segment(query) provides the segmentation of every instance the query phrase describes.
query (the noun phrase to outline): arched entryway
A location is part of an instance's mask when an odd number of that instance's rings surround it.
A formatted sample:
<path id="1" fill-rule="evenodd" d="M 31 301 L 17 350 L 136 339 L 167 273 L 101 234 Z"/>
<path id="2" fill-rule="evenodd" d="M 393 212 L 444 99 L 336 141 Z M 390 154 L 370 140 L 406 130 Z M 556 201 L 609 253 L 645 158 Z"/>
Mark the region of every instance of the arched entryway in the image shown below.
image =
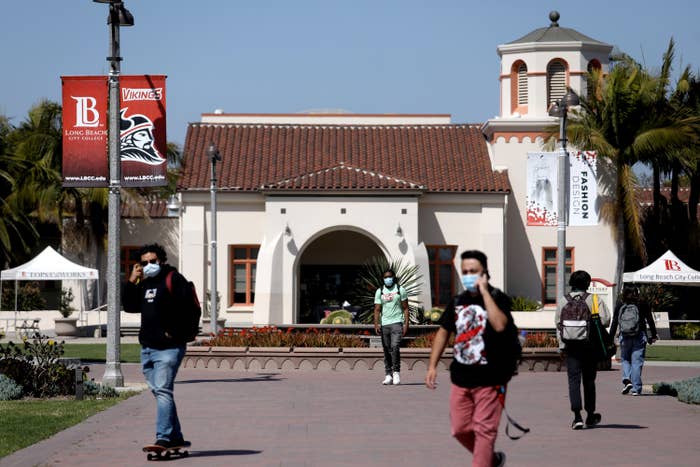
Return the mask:
<path id="1" fill-rule="evenodd" d="M 297 323 L 318 323 L 324 316 L 324 311 L 340 308 L 345 300 L 350 301 L 357 283 L 358 270 L 370 257 L 385 256 L 378 244 L 369 236 L 349 230 L 341 230 L 324 234 L 314 240 L 304 249 L 299 260 L 297 270 L 298 298 Z"/>

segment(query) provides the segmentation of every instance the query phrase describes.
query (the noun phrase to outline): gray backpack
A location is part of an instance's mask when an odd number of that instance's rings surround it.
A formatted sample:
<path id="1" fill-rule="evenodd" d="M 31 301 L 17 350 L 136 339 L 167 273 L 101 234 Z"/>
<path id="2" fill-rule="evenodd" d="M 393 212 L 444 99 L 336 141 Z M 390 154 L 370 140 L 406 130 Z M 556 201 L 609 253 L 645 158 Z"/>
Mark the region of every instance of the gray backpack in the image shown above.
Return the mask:
<path id="1" fill-rule="evenodd" d="M 619 314 L 619 326 L 621 335 L 626 336 L 635 336 L 639 334 L 640 330 L 640 313 L 638 308 L 635 304 L 631 303 L 622 305 Z"/>

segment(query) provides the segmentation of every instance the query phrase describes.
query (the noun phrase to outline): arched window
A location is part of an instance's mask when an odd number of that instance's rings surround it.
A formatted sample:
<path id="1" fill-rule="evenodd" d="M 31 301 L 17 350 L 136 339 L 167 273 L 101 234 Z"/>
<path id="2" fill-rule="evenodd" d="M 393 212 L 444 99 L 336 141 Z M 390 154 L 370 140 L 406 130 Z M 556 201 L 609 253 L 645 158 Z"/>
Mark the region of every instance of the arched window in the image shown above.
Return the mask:
<path id="1" fill-rule="evenodd" d="M 567 68 L 566 63 L 558 59 L 550 62 L 547 67 L 547 101 L 548 105 L 561 99 L 566 94 L 567 86 Z"/>
<path id="2" fill-rule="evenodd" d="M 528 95 L 528 87 L 527 66 L 524 62 L 519 60 L 514 63 L 511 69 L 511 73 L 510 77 L 511 81 L 511 112 L 513 113 L 517 112 L 521 114 L 527 114 L 527 109 L 529 96 Z"/>
<path id="3" fill-rule="evenodd" d="M 587 66 L 587 70 L 589 73 L 593 71 L 594 70 L 600 71 L 601 70 L 601 66 L 600 62 L 596 59 L 592 59 L 588 64 Z"/>

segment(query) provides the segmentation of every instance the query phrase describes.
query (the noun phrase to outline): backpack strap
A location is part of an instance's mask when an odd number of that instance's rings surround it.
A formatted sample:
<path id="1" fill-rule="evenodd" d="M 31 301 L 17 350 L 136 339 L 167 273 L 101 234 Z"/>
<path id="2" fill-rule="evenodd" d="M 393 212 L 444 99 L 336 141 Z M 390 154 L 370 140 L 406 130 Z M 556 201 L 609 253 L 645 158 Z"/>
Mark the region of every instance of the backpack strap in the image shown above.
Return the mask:
<path id="1" fill-rule="evenodd" d="M 512 440 L 517 440 L 521 438 L 526 434 L 530 432 L 530 429 L 521 425 L 512 418 L 508 413 L 505 407 L 505 398 L 507 386 L 505 385 L 500 385 L 495 387 L 498 394 L 498 399 L 502 406 L 507 419 L 507 422 L 505 431 L 507 436 Z M 520 431 L 520 434 L 511 434 L 510 426 L 511 426 Z"/>
<path id="2" fill-rule="evenodd" d="M 166 276 L 165 280 L 166 284 L 166 287 L 169 293 L 172 294 L 172 279 L 174 272 L 174 270 L 171 270 Z"/>
<path id="3" fill-rule="evenodd" d="M 592 297 L 592 305 L 591 314 L 594 315 L 598 315 L 599 313 L 599 307 L 597 294 L 593 294 Z"/>

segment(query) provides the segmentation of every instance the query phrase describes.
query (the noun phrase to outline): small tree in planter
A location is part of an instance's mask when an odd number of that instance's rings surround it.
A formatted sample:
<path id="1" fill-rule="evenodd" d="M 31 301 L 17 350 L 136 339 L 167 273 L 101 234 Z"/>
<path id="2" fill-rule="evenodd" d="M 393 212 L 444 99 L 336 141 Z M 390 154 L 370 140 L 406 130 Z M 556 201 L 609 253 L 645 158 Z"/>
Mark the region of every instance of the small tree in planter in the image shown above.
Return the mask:
<path id="1" fill-rule="evenodd" d="M 75 309 L 71 306 L 74 299 L 74 295 L 71 289 L 62 288 L 59 306 L 59 311 L 64 318 L 69 318 Z"/>
<path id="2" fill-rule="evenodd" d="M 57 336 L 74 337 L 78 335 L 77 322 L 78 318 L 70 318 L 71 314 L 76 310 L 72 306 L 72 304 L 74 297 L 72 290 L 63 288 L 61 291 L 61 295 L 59 305 L 59 311 L 63 317 L 54 320 L 55 324 L 55 331 Z"/>

